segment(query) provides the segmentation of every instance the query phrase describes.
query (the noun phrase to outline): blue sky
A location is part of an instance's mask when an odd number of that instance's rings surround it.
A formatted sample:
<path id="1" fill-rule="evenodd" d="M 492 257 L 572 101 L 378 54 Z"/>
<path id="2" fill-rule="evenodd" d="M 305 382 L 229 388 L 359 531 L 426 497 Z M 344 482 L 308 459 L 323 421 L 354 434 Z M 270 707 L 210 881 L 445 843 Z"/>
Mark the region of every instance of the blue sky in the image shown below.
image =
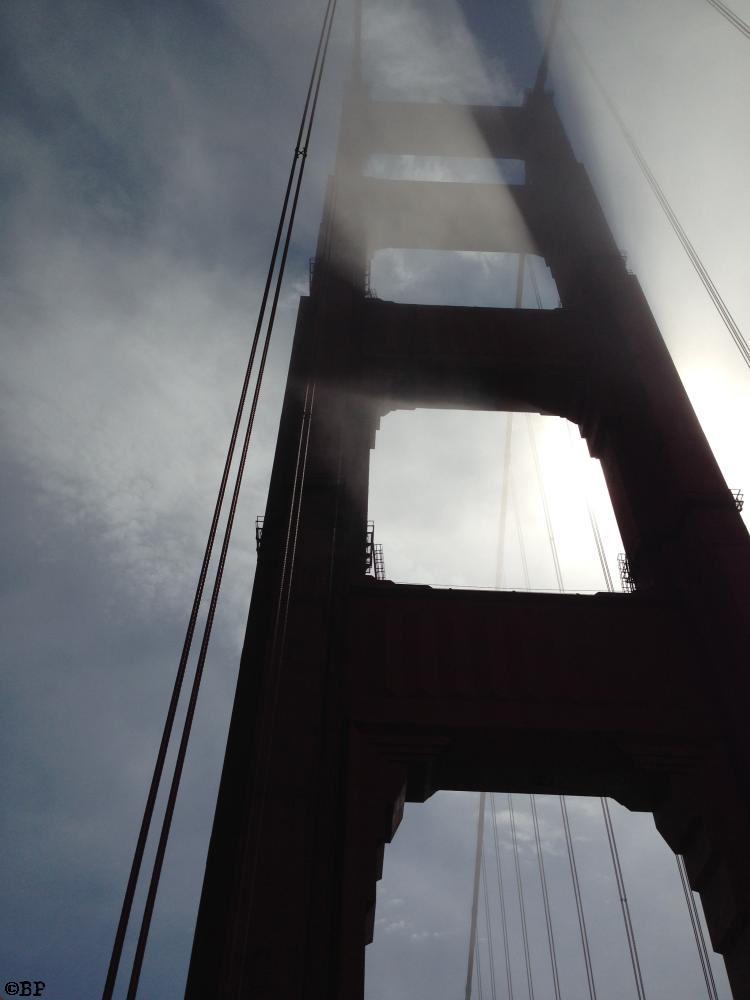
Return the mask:
<path id="1" fill-rule="evenodd" d="M 272 238 L 322 5 L 283 0 L 270 5 L 228 0 L 169 0 L 158 5 L 97 0 L 10 0 L 0 11 L 3 228 L 1 232 L 3 545 L 2 597 L 4 902 L 0 940 L 0 979 L 42 979 L 54 1000 L 79 1000 L 100 990 L 183 631 Z M 741 327 L 750 330 L 747 252 L 750 154 L 744 100 L 750 79 L 747 43 L 703 0 L 652 3 L 569 0 L 569 14 Z M 143 997 L 178 998 L 183 987 L 254 565 L 254 518 L 263 508 L 292 326 L 313 247 L 334 146 L 350 26 L 349 8 L 341 5 L 240 515 L 143 979 Z M 595 94 L 568 58 L 563 34 L 551 70 L 559 106 L 579 154 L 588 165 L 618 242 L 641 281 L 730 485 L 750 489 L 747 373 Z M 522 2 L 367 0 L 367 75 L 376 93 L 453 101 L 519 100 L 536 67 L 535 23 Z M 430 938 L 462 889 L 476 799 L 440 796 L 424 807 L 412 807 L 386 858 L 377 936 L 368 959 L 368 1000 L 418 995 L 410 974 L 420 968 L 424 997 L 448 996 L 446 981 L 428 948 L 436 940 L 446 968 L 463 969 L 465 946 L 459 938 Z M 470 426 L 474 451 L 458 460 L 464 417 L 439 431 L 453 451 L 436 457 L 426 445 L 438 435 L 431 417 L 416 413 L 378 435 L 383 455 L 394 438 L 421 440 L 422 481 L 447 488 L 440 513 L 429 509 L 434 487 L 415 500 L 406 522 L 388 504 L 403 453 L 376 468 L 381 493 L 373 496 L 395 577 L 438 583 L 462 582 L 460 558 L 478 538 L 476 513 L 458 487 L 483 475 L 493 426 Z M 701 984 L 687 937 L 677 933 L 673 887 L 649 819 L 616 812 L 627 872 L 654 976 L 653 998 L 700 997 Z M 588 893 L 593 914 L 605 913 L 604 868 L 592 863 Z M 455 298 L 485 294 L 498 275 L 472 285 L 485 261 L 455 284 Z M 599 822 L 587 802 L 574 806 L 575 829 L 585 844 Z M 431 543 L 414 529 L 433 518 L 440 529 L 439 562 L 424 562 Z M 497 483 L 490 477 L 475 488 L 491 521 Z M 551 856 L 558 838 L 547 802 Z"/>

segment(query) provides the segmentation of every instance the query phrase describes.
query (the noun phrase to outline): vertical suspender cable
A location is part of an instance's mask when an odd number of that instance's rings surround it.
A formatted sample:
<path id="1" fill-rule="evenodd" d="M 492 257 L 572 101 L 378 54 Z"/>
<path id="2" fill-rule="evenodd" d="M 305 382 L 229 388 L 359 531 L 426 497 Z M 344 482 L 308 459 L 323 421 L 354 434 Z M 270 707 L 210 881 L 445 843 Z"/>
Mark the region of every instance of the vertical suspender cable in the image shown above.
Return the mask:
<path id="1" fill-rule="evenodd" d="M 529 266 L 529 272 L 537 306 L 540 310 L 544 308 L 539 289 L 538 280 L 533 266 Z M 557 308 L 561 307 L 561 303 L 558 292 L 557 297 Z"/>
<path id="2" fill-rule="evenodd" d="M 519 309 L 523 308 L 523 300 L 525 272 L 525 265 L 526 255 L 522 253 L 518 255 L 518 265 L 516 287 L 516 295 L 515 308 Z"/>
<path id="3" fill-rule="evenodd" d="M 481 864 L 482 882 L 482 886 L 484 898 L 485 917 L 488 945 L 489 964 L 490 974 L 490 985 L 492 1000 L 497 1000 L 494 960 L 494 953 L 488 889 L 487 882 L 486 865 L 483 851 L 482 850 Z"/>
<path id="4" fill-rule="evenodd" d="M 543 306 L 538 284 L 533 266 L 529 266 L 529 270 L 532 286 L 534 292 L 537 309 L 541 310 Z"/>
<path id="5" fill-rule="evenodd" d="M 473 888 L 470 922 L 470 928 L 465 996 L 465 1000 L 471 1000 L 473 967 L 476 958 L 478 973 L 479 971 L 479 954 L 476 946 L 477 936 L 477 925 L 479 894 L 481 872 L 484 829 L 485 807 L 486 794 L 482 791 L 479 798 L 479 808 L 477 826 Z"/>
<path id="6" fill-rule="evenodd" d="M 714 978 L 709 955 L 702 926 L 692 890 L 690 886 L 684 861 L 681 855 L 676 856 L 677 865 L 695 939 L 709 1000 L 720 1000 Z"/>
<path id="7" fill-rule="evenodd" d="M 477 943 L 475 950 L 476 967 L 477 975 L 478 996 L 478 1000 L 483 1000 L 484 993 L 483 992 L 483 983 L 479 948 Z"/>
<path id="8" fill-rule="evenodd" d="M 522 939 L 526 972 L 529 1000 L 534 1000 L 533 978 L 528 935 L 523 886 L 519 856 L 517 835 L 513 805 L 512 794 L 508 792 L 508 802 L 512 844 L 513 849 L 519 907 L 521 922 Z"/>
<path id="9" fill-rule="evenodd" d="M 514 484 L 512 478 L 510 481 L 510 497 L 521 555 L 524 583 L 526 590 L 530 590 L 530 576 L 519 510 Z"/>
<path id="10" fill-rule="evenodd" d="M 585 921 L 579 881 L 565 797 L 561 795 L 559 799 L 563 821 L 564 832 L 572 879 L 588 985 L 590 1000 L 596 1000 L 596 992 L 587 931 Z M 536 474 L 541 496 L 550 546 L 556 573 L 559 590 L 563 591 L 563 580 L 558 557 L 556 544 L 537 451 L 532 423 L 529 418 L 528 423 L 529 435 Z"/>
<path id="11" fill-rule="evenodd" d="M 556 1000 L 561 1000 L 561 995 L 554 937 L 551 916 L 551 910 L 545 869 L 544 864 L 536 801 L 536 795 L 530 794 L 531 811 L 543 899 L 549 951 L 552 971 L 554 993 Z"/>
<path id="12" fill-rule="evenodd" d="M 606 559 L 606 555 L 598 525 L 591 507 L 587 505 L 590 522 L 600 564 L 607 589 L 610 593 L 614 592 L 614 586 L 610 570 Z"/>
<path id="13" fill-rule="evenodd" d="M 504 456 L 502 489 L 498 530 L 498 538 L 496 572 L 496 585 L 501 588 L 505 575 L 505 547 L 508 498 L 511 473 L 510 469 L 511 459 L 513 421 L 513 414 L 508 412 L 507 417 Z"/>
<path id="14" fill-rule="evenodd" d="M 613 581 L 606 558 L 606 554 L 597 519 L 591 504 L 586 481 L 584 464 L 576 454 L 576 444 L 570 423 L 568 421 L 567 426 L 569 444 L 574 460 L 578 462 L 581 485 L 581 490 L 586 506 L 593 537 L 604 579 L 607 590 L 611 593 L 615 591 Z"/>
<path id="15" fill-rule="evenodd" d="M 227 523 L 216 573 L 195 674 L 174 769 L 135 954 L 128 991 L 128 1000 L 136 996 L 154 906 L 189 739 L 226 560 L 264 372 L 285 270 L 304 170 L 319 94 L 336 4 L 336 0 L 328 0 L 305 106 L 306 128 L 304 116 L 300 130 L 305 136 L 303 148 L 298 143 L 284 205 L 286 209 L 295 167 L 299 161 L 293 199 L 280 263 L 249 416 L 237 470 Z M 263 316 L 259 318 L 253 348 L 254 355 Z M 281 234 L 277 234 L 273 263 L 275 262 Z M 271 271 L 262 303 L 265 310 Z"/>
<path id="16" fill-rule="evenodd" d="M 493 839 L 496 863 L 503 941 L 507 983 L 509 1000 L 513 1000 L 512 969 L 511 971 L 509 940 L 503 876 L 502 872 L 494 795 L 490 794 Z"/>
<path id="17" fill-rule="evenodd" d="M 630 909 L 627 897 L 614 828 L 608 803 L 605 797 L 599 797 L 602 810 L 611 858 L 624 922 L 629 953 L 639 1000 L 645 1000 L 646 996 Z M 579 461 L 579 472 L 582 484 L 582 490 L 588 513 L 593 535 L 606 585 L 609 592 L 614 592 L 613 583 L 606 560 L 606 556 L 597 520 L 591 505 L 586 485 L 583 463 Z M 575 443 L 570 425 L 567 424 L 568 439 L 572 454 L 575 456 Z"/>
<path id="18" fill-rule="evenodd" d="M 550 547 L 558 588 L 561 593 L 564 589 L 563 580 L 551 518 L 546 492 L 543 481 L 531 415 L 527 413 L 527 425 L 536 476 L 539 488 Z"/>
<path id="19" fill-rule="evenodd" d="M 574 893 L 579 927 L 586 971 L 588 989 L 590 1000 L 596 1000 L 596 992 L 587 931 L 584 914 L 579 880 L 575 858 L 566 802 L 564 796 L 559 797 L 561 809 L 565 839 L 569 862 Z"/>
<path id="20" fill-rule="evenodd" d="M 624 880 L 609 807 L 607 800 L 603 796 L 600 800 L 608 839 L 625 926 L 629 951 L 639 1000 L 646 1000 L 646 996 L 631 916 L 625 889 Z"/>
<path id="21" fill-rule="evenodd" d="M 532 794 L 530 798 L 545 912 L 545 916 L 553 979 L 556 1000 L 560 1000 L 560 991 L 548 892 L 544 867 L 535 798 Z M 512 414 L 509 414 L 506 437 L 503 489 L 501 500 L 500 527 L 498 550 L 497 583 L 500 584 L 503 568 L 503 562 L 506 514 L 509 488 L 512 492 L 510 465 L 511 454 Z M 519 310 L 523 305 L 525 266 L 526 254 L 520 254 L 517 275 L 515 307 Z M 529 588 L 529 574 L 518 508 L 513 494 L 512 499 L 521 552 L 526 587 Z M 506 945 L 506 962 L 509 996 L 512 996 L 512 985 L 507 944 L 507 931 L 501 882 L 499 882 L 504 938 Z M 538 305 L 541 306 L 540 297 L 531 266 L 530 270 Z M 530 964 L 527 955 L 527 972 L 530 992 L 533 996 Z M 500 879 L 500 863 L 496 840 L 498 875 Z M 523 913 L 522 924 L 525 929 L 525 910 L 521 901 L 521 908 Z M 494 832 L 496 837 L 496 820 L 493 809 Z M 514 841 L 514 848 L 517 857 L 517 847 Z M 520 886 L 520 870 L 517 870 Z"/>
<path id="22" fill-rule="evenodd" d="M 496 573 L 496 582 L 499 587 L 503 579 L 504 569 L 505 542 L 507 511 L 509 498 L 513 513 L 521 556 L 525 588 L 530 590 L 530 581 L 525 547 L 522 529 L 512 476 L 511 463 L 513 420 L 513 412 L 508 414 L 504 461 L 504 474 L 500 506 L 498 545 L 498 555 Z M 526 255 L 521 253 L 519 257 L 516 286 L 515 308 L 522 309 L 524 293 Z M 533 279 L 533 269 L 529 268 Z"/>
<path id="23" fill-rule="evenodd" d="M 354 48 L 352 72 L 353 79 L 359 84 L 362 80 L 362 35 L 363 13 L 363 0 L 354 0 L 354 20 L 353 43 Z"/>

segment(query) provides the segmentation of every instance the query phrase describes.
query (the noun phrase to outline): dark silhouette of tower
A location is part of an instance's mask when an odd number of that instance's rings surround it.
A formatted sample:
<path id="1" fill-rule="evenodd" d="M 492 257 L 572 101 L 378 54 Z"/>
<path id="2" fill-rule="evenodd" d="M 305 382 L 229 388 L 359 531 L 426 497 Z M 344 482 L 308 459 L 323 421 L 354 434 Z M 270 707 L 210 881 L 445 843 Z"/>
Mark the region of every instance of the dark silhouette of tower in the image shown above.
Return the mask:
<path id="1" fill-rule="evenodd" d="M 627 272 L 584 170 L 571 151 L 549 94 L 537 87 L 519 108 L 373 102 L 355 86 L 346 97 L 335 176 L 330 181 L 309 296 L 301 300 L 245 643 L 188 982 L 188 996 L 356 1000 L 362 996 L 365 946 L 372 936 L 376 880 L 405 801 L 422 801 L 438 789 L 499 790 L 610 796 L 634 810 L 650 810 L 672 850 L 684 854 L 691 884 L 701 895 L 714 948 L 725 956 L 735 998 L 750 996 L 750 730 L 747 725 L 750 543 L 732 496 L 715 462 L 635 277 Z M 365 576 L 369 453 L 382 415 L 420 405 L 559 414 L 578 425 L 592 455 L 600 459 L 636 586 L 635 593 L 588 596 L 474 592 L 399 585 Z M 405 305 L 370 298 L 365 284 L 369 261 L 378 249 L 394 247 L 540 253 L 555 277 L 562 307 L 552 311 Z M 384 180 L 364 176 L 363 165 L 372 153 L 509 158 L 525 161 L 525 183 L 515 186 Z"/>

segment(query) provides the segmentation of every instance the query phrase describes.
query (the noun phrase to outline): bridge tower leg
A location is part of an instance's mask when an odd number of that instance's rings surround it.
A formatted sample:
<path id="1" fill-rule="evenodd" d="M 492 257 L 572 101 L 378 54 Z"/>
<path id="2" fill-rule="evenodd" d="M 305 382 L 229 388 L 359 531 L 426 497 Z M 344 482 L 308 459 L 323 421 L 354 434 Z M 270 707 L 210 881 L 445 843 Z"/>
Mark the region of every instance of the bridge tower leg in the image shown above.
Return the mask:
<path id="1" fill-rule="evenodd" d="M 363 995 L 365 946 L 372 936 L 376 879 L 406 800 L 422 801 L 439 788 L 609 795 L 633 809 L 650 810 L 671 848 L 684 854 L 691 883 L 701 894 L 714 947 L 725 955 L 735 998 L 750 997 L 750 840 L 749 539 L 635 277 L 626 271 L 588 179 L 568 144 L 550 96 L 535 90 L 519 108 L 378 103 L 354 88 L 346 100 L 336 172 L 330 183 L 310 293 L 300 305 L 248 624 L 192 958 L 187 996 L 357 1000 Z M 369 454 L 381 416 L 396 408 L 442 406 L 555 413 L 577 424 L 592 454 L 601 461 L 637 589 L 633 595 L 544 595 L 442 591 L 377 581 L 365 575 Z M 386 246 L 542 254 L 556 279 L 562 308 L 545 311 L 400 305 L 368 297 L 365 276 L 372 255 Z M 383 180 L 365 176 L 367 157 L 376 153 L 509 158 L 525 161 L 525 183 L 513 186 Z"/>

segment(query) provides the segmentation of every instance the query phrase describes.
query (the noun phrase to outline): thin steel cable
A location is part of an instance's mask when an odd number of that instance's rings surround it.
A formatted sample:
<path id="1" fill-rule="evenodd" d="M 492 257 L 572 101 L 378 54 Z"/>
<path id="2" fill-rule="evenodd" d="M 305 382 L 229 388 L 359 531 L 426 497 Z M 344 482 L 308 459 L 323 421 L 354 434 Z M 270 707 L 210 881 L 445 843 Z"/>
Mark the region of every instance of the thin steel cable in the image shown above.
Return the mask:
<path id="1" fill-rule="evenodd" d="M 276 609 L 269 660 L 274 674 L 269 727 L 273 733 L 279 694 L 281 664 L 284 656 L 291 589 L 295 563 L 299 524 L 316 388 L 315 382 L 307 381 L 300 427 L 296 462 Z M 322 72 L 327 53 L 337 0 L 329 0 L 327 11 L 328 21 L 321 60 L 321 69 L 316 83 L 310 120 L 305 138 L 304 153 L 306 157 L 322 79 Z M 248 900 L 253 896 L 259 857 L 258 844 L 256 840 L 255 849 L 243 855 L 236 885 L 249 885 Z M 247 935 L 242 935 L 240 925 L 235 923 L 232 947 L 234 952 L 241 952 L 242 958 L 240 965 L 244 968 L 251 943 Z M 263 825 L 268 785 L 268 767 L 261 767 L 261 789 L 259 795 L 259 826 Z M 275 316 L 281 285 L 278 283 L 271 317 Z M 294 208 L 296 209 L 302 178 L 300 174 L 295 192 Z M 291 235 L 290 229 L 285 245 L 284 262 L 288 252 Z"/>
<path id="2" fill-rule="evenodd" d="M 609 848 L 624 922 L 629 953 L 639 1000 L 646 1000 L 646 995 L 630 909 L 627 897 L 614 828 L 608 803 L 605 797 L 600 797 L 600 802 L 603 813 Z M 597 550 L 608 591 L 614 593 L 614 587 L 607 563 L 606 556 L 597 520 L 590 503 L 584 480 L 582 489 Z M 570 425 L 568 425 L 568 438 L 571 450 L 575 451 L 574 442 Z"/>
<path id="3" fill-rule="evenodd" d="M 707 0 L 707 2 L 726 18 L 726 20 L 741 32 L 746 38 L 750 39 L 750 26 L 738 15 L 721 0 Z"/>
<path id="4" fill-rule="evenodd" d="M 500 524 L 496 581 L 499 588 L 502 573 L 504 569 L 501 558 L 504 554 L 505 527 L 507 516 L 508 498 L 512 508 L 521 557 L 525 588 L 530 590 L 530 579 L 519 509 L 516 498 L 511 463 L 513 420 L 512 411 L 508 416 L 505 453 L 503 486 L 500 504 Z M 522 309 L 524 296 L 526 254 L 519 254 L 515 301 L 515 309 Z"/>
<path id="5" fill-rule="evenodd" d="M 508 793 L 508 802 L 512 844 L 513 850 L 521 925 L 522 937 L 529 1000 L 534 1000 L 533 980 L 524 897 L 523 884 L 520 865 L 515 818 L 511 793 Z"/>
<path id="6" fill-rule="evenodd" d="M 719 996 L 714 978 L 707 946 L 703 929 L 693 893 L 688 880 L 684 859 L 680 854 L 675 857 L 686 902 L 706 986 L 709 1000 L 719 1000 Z"/>
<path id="7" fill-rule="evenodd" d="M 646 1000 L 646 994 L 640 964 L 634 930 L 625 888 L 624 880 L 609 805 L 605 797 L 601 797 L 600 799 L 617 886 L 626 932 L 627 941 L 639 1000 Z"/>
<path id="8" fill-rule="evenodd" d="M 590 1000 L 596 1000 L 596 992 L 587 930 L 586 926 L 573 843 L 565 797 L 561 795 L 559 799 L 563 822 L 564 833 L 572 881 L 586 972 L 588 989 Z"/>
<path id="9" fill-rule="evenodd" d="M 509 1000 L 513 1000 L 513 989 L 507 917 L 505 902 L 504 879 L 503 881 L 497 822 L 494 794 L 490 793 L 493 839 L 497 874 L 498 888 L 501 916 L 501 923 L 503 935 L 503 942 L 508 993 Z"/>
<path id="10" fill-rule="evenodd" d="M 523 302 L 525 279 L 525 266 L 526 254 L 520 253 L 518 259 L 518 265 L 516 285 L 515 309 L 523 309 Z"/>
<path id="11" fill-rule="evenodd" d="M 586 481 L 586 473 L 582 459 L 577 454 L 576 444 L 570 423 L 566 422 L 569 446 L 574 460 L 578 462 L 581 491 L 586 507 L 597 553 L 607 589 L 610 593 L 614 593 L 614 584 L 608 564 L 601 534 L 596 516 L 591 504 Z"/>
<path id="12" fill-rule="evenodd" d="M 281 671 L 285 654 L 292 586 L 294 577 L 299 529 L 307 466 L 309 446 L 317 388 L 316 380 L 307 379 L 298 443 L 298 447 L 286 533 L 269 661 L 271 666 L 272 686 L 270 716 L 265 737 L 265 752 L 261 751 L 265 766 L 260 767 L 261 785 L 258 797 L 259 804 L 258 829 L 263 827 L 268 792 L 270 748 L 274 732 L 280 692 Z M 238 884 L 243 886 L 249 883 L 248 898 L 252 898 L 260 859 L 258 837 L 249 857 L 247 851 L 243 856 Z M 250 942 L 248 936 L 241 934 L 240 925 L 235 926 L 234 947 L 241 950 L 245 962 Z M 331 239 L 331 221 L 329 217 L 326 228 L 324 259 L 328 258 Z M 335 200 L 335 174 L 329 197 Z M 334 0 L 331 22 L 337 4 Z M 342 456 L 339 454 L 339 476 Z M 315 371 L 315 359 L 310 370 Z M 259 739 L 259 745 L 263 746 L 263 739 Z"/>
<path id="13" fill-rule="evenodd" d="M 542 299 L 539 288 L 538 281 L 533 264 L 530 261 L 529 269 L 532 285 L 538 309 L 543 309 L 544 308 Z M 560 308 L 562 304 L 558 293 L 557 296 L 557 308 Z"/>
<path id="14" fill-rule="evenodd" d="M 483 992 L 483 984 L 481 968 L 480 953 L 477 941 L 475 949 L 475 954 L 477 973 L 478 1000 L 483 1000 L 484 993 Z"/>
<path id="15" fill-rule="evenodd" d="M 505 571 L 505 546 L 508 500 L 508 495 L 510 487 L 511 471 L 511 457 L 513 422 L 513 416 L 512 412 L 507 415 L 503 468 L 503 479 L 500 506 L 498 532 L 498 541 L 496 567 L 496 585 L 501 588 Z"/>
<path id="16" fill-rule="evenodd" d="M 244 376 L 200 571 L 179 662 L 137 840 L 114 941 L 103 992 L 103 1000 L 110 1000 L 113 994 L 137 885 L 172 732 L 207 576 L 248 391 L 267 303 L 286 219 L 294 179 L 302 153 L 300 147 L 320 62 L 327 14 L 319 37 L 295 146 L 250 352 Z"/>
<path id="17" fill-rule="evenodd" d="M 650 168 L 644 156 L 608 92 L 597 75 L 586 55 L 582 45 L 569 25 L 565 25 L 582 61 L 603 101 L 606 105 L 658 202 L 685 251 L 704 287 L 732 338 L 746 365 L 750 368 L 750 348 L 732 313 L 721 295 L 658 182 Z"/>
<path id="18" fill-rule="evenodd" d="M 639 1000 L 646 1000 L 646 995 L 632 920 L 624 882 L 615 833 L 608 802 L 605 797 L 600 797 L 600 802 L 603 813 L 609 848 L 624 922 L 629 953 Z M 596 516 L 591 506 L 585 483 L 585 476 L 582 462 L 578 462 L 581 470 L 582 491 L 586 505 L 597 551 L 608 592 L 614 592 L 614 587 L 607 563 L 606 556 Z M 575 456 L 575 444 L 570 424 L 567 424 L 568 439 L 571 450 Z"/>
<path id="19" fill-rule="evenodd" d="M 535 795 L 530 794 L 531 811 L 543 900 L 549 950 L 553 981 L 554 993 L 556 1000 L 561 1000 L 561 995 L 556 952 L 551 915 L 551 910 L 542 847 Z"/>
<path id="20" fill-rule="evenodd" d="M 308 452 L 317 385 L 315 381 L 307 380 L 298 440 L 297 454 L 284 547 L 269 661 L 271 665 L 272 683 L 270 718 L 265 736 L 265 752 L 261 751 L 265 766 L 260 766 L 261 786 L 257 799 L 259 803 L 258 828 L 263 826 L 268 789 L 270 746 L 274 730 L 279 698 L 282 665 L 285 653 L 291 591 L 294 574 L 298 536 L 308 457 Z M 244 853 L 237 882 L 238 886 L 248 886 L 247 897 L 252 899 L 259 862 L 259 849 L 257 840 L 253 849 Z M 235 928 L 233 948 L 242 952 L 244 962 L 251 943 L 238 924 Z M 325 258 L 327 257 L 331 235 L 329 222 L 326 232 Z M 260 747 L 264 745 L 263 732 L 258 740 Z M 331 197 L 335 196 L 335 177 Z"/>
<path id="21" fill-rule="evenodd" d="M 542 475 L 531 414 L 527 414 L 527 425 L 535 471 L 540 494 L 554 568 L 559 590 L 563 593 L 564 585 L 552 523 L 546 492 Z"/>
<path id="22" fill-rule="evenodd" d="M 207 654 L 237 507 L 250 442 L 283 280 L 299 198 L 304 171 L 337 0 L 329 0 L 323 26 L 323 46 L 316 58 L 317 77 L 309 110 L 304 146 L 296 151 L 300 161 L 276 284 L 249 415 L 236 475 L 227 522 L 218 563 L 200 650 L 174 769 L 135 952 L 127 996 L 131 1000 L 136 996 L 141 970 L 178 792 L 192 728 L 195 710 Z"/>
<path id="23" fill-rule="evenodd" d="M 354 24 L 353 37 L 354 47 L 352 66 L 353 64 L 353 77 L 356 84 L 362 84 L 362 35 L 363 13 L 363 0 L 354 0 Z"/>
<path id="24" fill-rule="evenodd" d="M 485 920 L 487 933 L 490 975 L 490 985 L 492 1000 L 497 1000 L 495 973 L 494 952 L 492 936 L 492 927 L 491 922 L 487 881 L 486 866 L 483 849 L 481 860 L 482 885 L 484 897 Z"/>
<path id="25" fill-rule="evenodd" d="M 477 944 L 477 933 L 478 911 L 481 870 L 486 795 L 481 791 L 479 801 L 475 854 L 475 858 L 470 925 L 465 1000 L 470 1000 L 472 991 L 472 979 L 474 959 L 476 955 L 477 969 L 479 973 L 479 954 Z"/>
<path id="26" fill-rule="evenodd" d="M 527 591 L 531 591 L 530 582 L 530 576 L 523 533 L 519 509 L 513 480 L 510 478 L 510 497 L 521 555 L 524 584 Z"/>
<path id="27" fill-rule="evenodd" d="M 600 564 L 604 578 L 606 587 L 610 593 L 614 593 L 614 585 L 610 570 L 607 562 L 606 555 L 597 520 L 590 506 L 587 503 L 589 518 Z"/>
<path id="28" fill-rule="evenodd" d="M 301 464 L 299 451 L 293 487 L 293 497 L 287 529 L 284 556 L 284 567 L 282 571 L 279 598 L 274 628 L 271 658 L 282 658 L 285 645 L 292 577 L 294 569 L 303 491 L 307 462 L 307 456 L 316 392 L 316 381 L 307 382 L 300 434 L 305 441 Z M 337 0 L 329 0 L 330 17 L 323 52 L 323 63 L 326 57 L 333 20 L 336 10 Z M 313 113 L 316 106 L 322 77 L 322 72 L 318 78 L 313 104 Z M 306 137 L 306 150 L 310 138 L 312 126 L 311 120 Z M 327 249 L 331 239 L 330 221 L 327 236 Z M 290 550 L 291 539 L 291 555 L 286 576 L 287 560 Z M 297 491 L 297 500 L 296 513 L 294 502 L 295 491 Z M 278 293 L 274 303 L 274 309 L 278 303 Z M 275 701 L 271 725 L 275 716 Z M 276 692 L 278 694 L 278 671 Z M 284 612 L 279 614 L 283 604 Z"/>
<path id="29" fill-rule="evenodd" d="M 633 927 L 626 895 L 617 846 L 608 806 L 605 799 L 601 798 L 608 838 L 626 929 L 627 941 L 638 992 L 639 1000 L 645 1000 L 645 993 Z M 560 800 L 566 844 L 570 865 L 590 996 L 595 1000 L 596 993 L 587 932 L 567 808 L 564 797 L 560 795 Z M 556 1000 L 560 999 L 560 990 L 551 920 L 551 915 L 542 855 L 535 796 L 531 795 L 532 818 L 539 862 L 546 921 Z M 563 590 L 555 539 L 549 514 L 532 426 L 530 418 L 528 423 L 535 468 L 540 489 L 551 548 L 558 577 L 559 589 Z M 588 511 L 604 575 L 609 589 L 614 590 L 595 516 L 586 497 Z M 541 305 L 538 289 L 534 281 L 537 301 Z M 569 441 L 572 447 L 571 432 L 568 426 Z"/>
<path id="30" fill-rule="evenodd" d="M 537 309 L 541 310 L 543 306 L 542 300 L 537 280 L 533 266 L 529 265 L 529 270 L 532 286 L 534 293 L 537 306 Z"/>
<path id="31" fill-rule="evenodd" d="M 281 575 L 269 660 L 274 673 L 271 700 L 269 731 L 273 733 L 279 696 L 282 663 L 285 649 L 291 591 L 295 567 L 299 525 L 316 388 L 316 384 L 307 382 L 298 439 L 297 456 L 282 562 Z M 257 844 L 249 859 L 244 855 L 237 882 L 237 886 L 245 886 L 249 880 L 248 900 L 252 898 L 258 869 L 259 853 Z M 268 765 L 260 768 L 261 784 L 259 795 L 259 826 L 263 825 L 268 788 Z M 240 925 L 236 923 L 233 940 L 233 948 L 242 952 L 243 962 L 250 944 L 247 935 L 243 935 Z M 267 765 L 269 754 L 267 749 L 264 758 Z"/>

